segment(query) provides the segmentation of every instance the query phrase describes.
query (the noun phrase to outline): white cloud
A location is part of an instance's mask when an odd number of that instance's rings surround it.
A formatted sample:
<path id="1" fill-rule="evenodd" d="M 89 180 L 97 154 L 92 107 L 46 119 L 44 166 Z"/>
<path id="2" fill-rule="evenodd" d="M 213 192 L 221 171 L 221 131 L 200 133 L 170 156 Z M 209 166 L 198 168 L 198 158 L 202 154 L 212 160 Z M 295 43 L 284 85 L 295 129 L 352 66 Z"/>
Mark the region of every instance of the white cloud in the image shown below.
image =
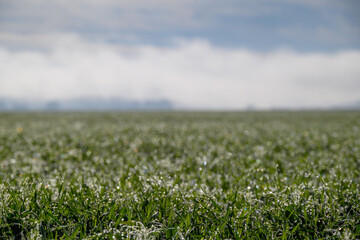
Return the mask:
<path id="1" fill-rule="evenodd" d="M 255 52 L 244 49 L 227 49 L 215 47 L 204 41 L 178 41 L 174 47 L 160 47 L 147 45 L 130 47 L 121 45 L 111 45 L 103 43 L 92 43 L 74 34 L 53 34 L 42 38 L 46 47 L 45 51 L 25 50 L 12 51 L 5 48 L 0 48 L 0 97 L 47 100 L 94 96 L 99 97 L 117 97 L 141 100 L 148 99 L 167 99 L 188 107 L 214 109 L 236 109 L 245 107 L 250 104 L 263 108 L 278 107 L 325 107 L 360 100 L 360 67 L 360 51 L 346 51 L 335 53 L 316 53 L 308 54 L 285 50 L 277 50 L 267 53 Z M 16 41 L 16 34 L 11 38 Z"/>

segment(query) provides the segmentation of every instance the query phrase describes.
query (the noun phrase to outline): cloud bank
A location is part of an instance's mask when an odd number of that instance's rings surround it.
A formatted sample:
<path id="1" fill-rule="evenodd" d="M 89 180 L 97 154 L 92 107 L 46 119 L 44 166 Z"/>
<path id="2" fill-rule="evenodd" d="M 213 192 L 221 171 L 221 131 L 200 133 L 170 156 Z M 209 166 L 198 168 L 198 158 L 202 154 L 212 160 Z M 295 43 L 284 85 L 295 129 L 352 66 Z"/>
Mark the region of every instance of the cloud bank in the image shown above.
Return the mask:
<path id="1" fill-rule="evenodd" d="M 182 41 L 178 40 L 170 47 L 146 45 L 129 46 L 118 44 L 93 43 L 75 34 L 50 34 L 42 37 L 41 49 L 35 47 L 16 51 L 0 46 L 0 97 L 8 97 L 29 100 L 61 100 L 81 97 L 122 98 L 133 100 L 150 100 L 167 99 L 176 103 L 179 107 L 199 109 L 242 109 L 249 105 L 265 109 L 275 107 L 327 107 L 357 101 L 360 97 L 360 51 L 356 50 L 331 53 L 300 53 L 286 48 L 263 53 L 239 48 L 223 48 L 214 46 L 203 40 Z M 11 35 L 13 41 L 27 41 L 37 43 L 37 35 L 26 38 Z"/>

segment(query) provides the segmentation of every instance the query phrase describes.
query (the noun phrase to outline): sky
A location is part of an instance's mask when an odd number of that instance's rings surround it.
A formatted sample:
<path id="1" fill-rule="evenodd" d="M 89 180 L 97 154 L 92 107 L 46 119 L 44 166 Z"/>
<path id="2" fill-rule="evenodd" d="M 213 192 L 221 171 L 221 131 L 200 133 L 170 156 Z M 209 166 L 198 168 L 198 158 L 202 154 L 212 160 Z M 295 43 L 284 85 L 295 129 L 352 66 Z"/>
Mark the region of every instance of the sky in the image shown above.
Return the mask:
<path id="1" fill-rule="evenodd" d="M 360 102 L 360 1 L 356 0 L 226 0 L 222 1 L 212 0 L 135 0 L 131 1 L 115 0 L 17 0 L 0 0 L 0 98 L 20 99 L 26 101 L 57 101 L 81 98 L 123 99 L 141 101 L 166 99 L 174 103 L 175 107 L 190 109 L 229 110 L 245 109 L 250 106 L 261 109 L 284 108 L 325 108 Z"/>

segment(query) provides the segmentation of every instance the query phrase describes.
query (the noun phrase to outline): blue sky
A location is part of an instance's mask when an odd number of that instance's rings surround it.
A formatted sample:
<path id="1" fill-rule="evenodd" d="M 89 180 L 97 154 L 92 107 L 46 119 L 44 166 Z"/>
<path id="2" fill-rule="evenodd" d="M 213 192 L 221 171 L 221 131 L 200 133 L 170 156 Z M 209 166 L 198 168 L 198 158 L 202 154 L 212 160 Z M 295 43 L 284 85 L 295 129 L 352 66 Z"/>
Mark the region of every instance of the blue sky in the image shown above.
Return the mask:
<path id="1" fill-rule="evenodd" d="M 58 32 L 74 32 L 94 41 L 104 41 L 112 43 L 135 44 L 169 45 L 177 38 L 196 39 L 206 39 L 212 44 L 223 47 L 240 47 L 263 51 L 286 47 L 301 51 L 336 51 L 346 49 L 360 49 L 360 2 L 355 0 L 336 1 L 332 0 L 322 1 L 279 0 L 275 1 L 216 1 L 212 0 L 188 1 L 114 1 L 110 0 L 102 1 L 11 1 L 1 0 L 0 25 L 2 32 L 7 32 L 23 34 Z"/>
<path id="2" fill-rule="evenodd" d="M 81 97 L 127 98 L 137 100 L 166 98 L 184 107 L 211 109 L 241 109 L 251 104 L 260 108 L 285 107 L 295 108 L 306 107 L 325 107 L 360 101 L 360 1 L 352 0 L 339 1 L 281 0 L 237 1 L 193 0 L 149 0 L 122 1 L 108 0 L 100 1 L 90 0 L 62 1 L 22 0 L 18 1 L 0 0 L 0 97 L 46 100 L 57 100 Z"/>

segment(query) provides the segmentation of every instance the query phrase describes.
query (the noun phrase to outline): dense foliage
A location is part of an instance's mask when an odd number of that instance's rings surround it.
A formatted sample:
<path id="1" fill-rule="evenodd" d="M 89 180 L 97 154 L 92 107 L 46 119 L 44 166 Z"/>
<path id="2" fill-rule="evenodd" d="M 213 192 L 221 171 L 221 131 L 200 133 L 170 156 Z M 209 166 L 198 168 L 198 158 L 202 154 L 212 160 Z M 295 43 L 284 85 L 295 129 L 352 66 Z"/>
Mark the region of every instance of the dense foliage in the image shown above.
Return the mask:
<path id="1" fill-rule="evenodd" d="M 240 239 L 355 239 L 360 237 L 360 112 L 304 112 L 300 113 L 284 112 L 270 113 L 36 113 L 0 114 L 0 234 L 1 238 L 50 239 L 94 238 L 99 239 Z"/>

